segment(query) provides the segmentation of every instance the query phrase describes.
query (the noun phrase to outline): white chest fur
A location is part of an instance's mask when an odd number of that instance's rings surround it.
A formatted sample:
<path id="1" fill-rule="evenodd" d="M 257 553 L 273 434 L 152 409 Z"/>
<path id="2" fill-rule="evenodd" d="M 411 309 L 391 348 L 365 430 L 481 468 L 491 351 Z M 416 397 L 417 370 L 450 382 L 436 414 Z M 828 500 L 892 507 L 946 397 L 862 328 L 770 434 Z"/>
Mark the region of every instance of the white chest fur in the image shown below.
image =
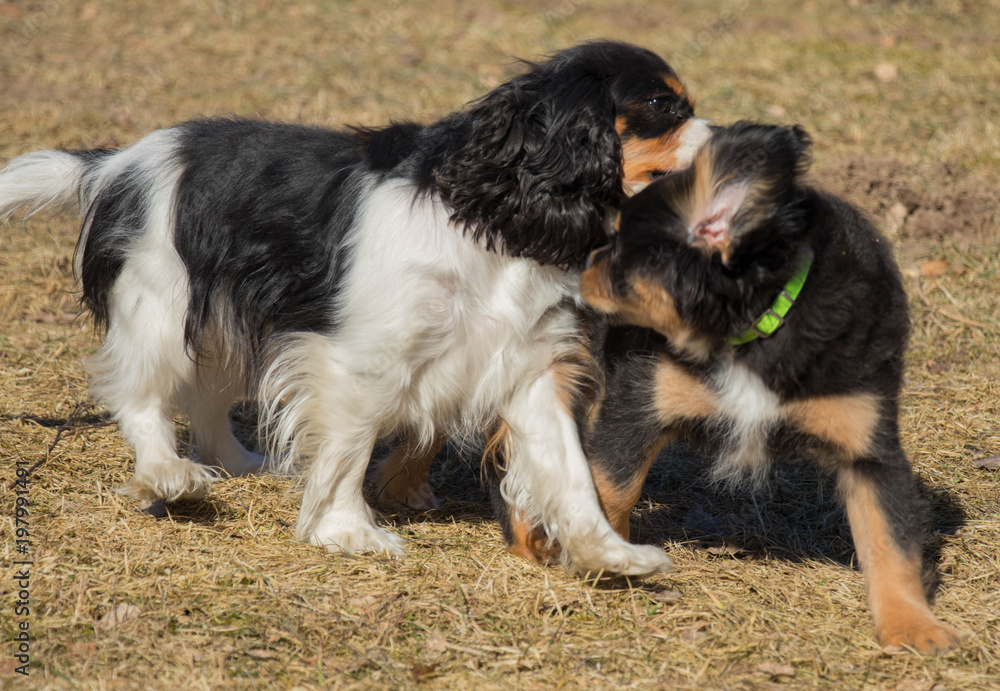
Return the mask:
<path id="1" fill-rule="evenodd" d="M 730 431 L 729 438 L 725 440 L 722 454 L 713 469 L 715 479 L 726 481 L 749 477 L 752 483 L 759 484 L 765 479 L 770 459 L 767 445 L 768 435 L 782 415 L 780 401 L 777 395 L 765 385 L 759 376 L 741 364 L 729 361 L 713 376 L 711 383 L 717 394 L 717 415 L 728 424 Z"/>
<path id="2" fill-rule="evenodd" d="M 374 387 L 394 390 L 383 411 L 386 426 L 406 425 L 428 435 L 433 424 L 473 425 L 492 415 L 517 386 L 549 366 L 554 349 L 575 335 L 575 317 L 565 305 L 578 277 L 561 270 L 485 251 L 448 221 L 446 208 L 425 198 L 413 201 L 413 188 L 401 183 L 381 185 L 372 193 L 363 208 L 341 310 L 345 329 L 334 338 L 351 362 L 345 363 L 352 372 L 364 374 Z"/>

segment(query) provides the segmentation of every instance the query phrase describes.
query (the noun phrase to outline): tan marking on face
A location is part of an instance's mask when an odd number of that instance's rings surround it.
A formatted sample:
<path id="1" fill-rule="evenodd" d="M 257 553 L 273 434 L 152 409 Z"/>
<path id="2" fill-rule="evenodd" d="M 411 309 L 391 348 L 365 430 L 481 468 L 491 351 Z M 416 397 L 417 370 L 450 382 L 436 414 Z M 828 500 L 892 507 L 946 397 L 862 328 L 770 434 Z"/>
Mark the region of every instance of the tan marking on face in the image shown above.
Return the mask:
<path id="1" fill-rule="evenodd" d="M 428 445 L 420 443 L 414 435 L 404 438 L 382 465 L 378 473 L 377 482 L 380 492 L 396 502 L 410 506 L 409 498 L 420 494 L 421 487 L 427 483 L 430 466 L 436 456 L 447 440 L 447 436 L 439 435 Z"/>
<path id="2" fill-rule="evenodd" d="M 630 514 L 640 498 L 643 485 L 650 468 L 664 446 L 677 436 L 665 434 L 634 469 L 634 474 L 624 486 L 615 483 L 600 465 L 591 465 L 592 474 L 600 505 L 610 524 L 623 539 L 630 540 Z"/>
<path id="3" fill-rule="evenodd" d="M 871 454 L 872 439 L 879 419 L 880 398 L 873 394 L 866 393 L 841 396 L 818 397 L 793 401 L 783 406 L 783 413 L 791 424 L 803 431 L 834 445 L 843 451 L 850 460 Z"/>
<path id="4" fill-rule="evenodd" d="M 631 323 L 652 328 L 671 339 L 681 332 L 689 329 L 678 313 L 672 296 L 661 286 L 647 279 L 635 277 L 632 282 L 632 299 L 620 308 L 621 315 Z"/>
<path id="5" fill-rule="evenodd" d="M 709 418 L 715 416 L 718 406 L 717 395 L 701 381 L 676 363 L 664 358 L 657 365 L 655 374 L 654 393 L 656 408 L 660 422 L 665 426 L 674 424 L 682 420 L 693 420 Z"/>
<path id="6" fill-rule="evenodd" d="M 662 78 L 667 87 L 686 100 L 693 111 L 694 103 L 693 99 L 689 95 L 686 86 L 675 76 L 671 74 L 662 75 Z"/>
<path id="7" fill-rule="evenodd" d="M 839 487 L 844 499 L 858 558 L 867 582 L 870 603 L 879 642 L 884 646 L 905 646 L 923 653 L 940 653 L 956 647 L 960 641 L 960 636 L 955 630 L 936 619 L 929 606 L 923 586 L 921 557 L 919 550 L 914 554 L 903 554 L 893 537 L 884 511 L 869 480 L 849 469 L 845 469 L 839 475 Z"/>
<path id="8" fill-rule="evenodd" d="M 560 553 L 560 548 L 556 542 L 549 544 L 548 537 L 541 526 L 535 526 L 525 519 L 516 510 L 510 509 L 510 522 L 513 538 L 507 550 L 512 554 L 538 564 L 548 564 L 557 561 Z"/>
<path id="9" fill-rule="evenodd" d="M 671 130 L 665 134 L 651 139 L 631 137 L 622 141 L 623 161 L 623 185 L 627 193 L 634 194 L 650 183 L 653 179 L 652 174 L 656 172 L 677 170 L 684 167 L 685 163 L 678 155 L 683 139 L 677 135 L 678 130 Z"/>
<path id="10" fill-rule="evenodd" d="M 582 274 L 578 287 L 578 291 L 585 302 L 599 311 L 608 314 L 614 314 L 617 310 L 617 304 L 612 296 L 612 290 L 608 280 L 607 265 L 608 258 L 606 253 L 602 254 L 602 250 L 597 250 L 591 254 L 591 264 Z"/>
<path id="11" fill-rule="evenodd" d="M 673 299 L 662 287 L 651 281 L 637 277 L 633 278 L 630 291 L 626 294 L 613 293 L 608 279 L 606 254 L 594 262 L 582 275 L 578 290 L 583 300 L 593 308 L 603 313 L 616 316 L 626 323 L 654 329 L 670 340 L 675 346 L 684 350 L 690 355 L 702 360 L 709 356 L 711 343 L 684 321 L 677 312 Z"/>

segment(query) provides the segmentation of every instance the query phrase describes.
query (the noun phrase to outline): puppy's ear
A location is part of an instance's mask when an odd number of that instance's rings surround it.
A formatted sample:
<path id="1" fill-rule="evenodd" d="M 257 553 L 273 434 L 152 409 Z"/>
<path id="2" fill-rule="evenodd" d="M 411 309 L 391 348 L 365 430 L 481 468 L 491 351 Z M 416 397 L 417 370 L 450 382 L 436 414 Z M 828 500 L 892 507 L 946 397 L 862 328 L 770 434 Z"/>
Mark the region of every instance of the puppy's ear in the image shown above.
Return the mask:
<path id="1" fill-rule="evenodd" d="M 739 123 L 717 133 L 698 153 L 692 165 L 691 184 L 685 200 L 679 205 L 684 211 L 688 226 L 689 242 L 710 252 L 719 251 L 726 263 L 739 241 L 752 230 L 766 222 L 794 191 L 798 178 L 806 172 L 810 163 L 809 148 L 812 140 L 801 126 L 785 127 Z"/>
<path id="2" fill-rule="evenodd" d="M 545 265 L 581 266 L 590 250 L 606 241 L 605 216 L 609 207 L 617 207 L 623 197 L 621 178 L 621 147 L 614 125 L 614 104 L 609 91 L 597 76 L 578 71 L 576 75 L 542 65 L 532 72 L 501 86 L 486 96 L 466 113 L 470 129 L 466 143 L 448 155 L 435 172 L 441 195 L 453 208 L 452 221 L 464 223 L 475 239 L 484 241 L 487 247 L 511 256 L 531 258 Z"/>

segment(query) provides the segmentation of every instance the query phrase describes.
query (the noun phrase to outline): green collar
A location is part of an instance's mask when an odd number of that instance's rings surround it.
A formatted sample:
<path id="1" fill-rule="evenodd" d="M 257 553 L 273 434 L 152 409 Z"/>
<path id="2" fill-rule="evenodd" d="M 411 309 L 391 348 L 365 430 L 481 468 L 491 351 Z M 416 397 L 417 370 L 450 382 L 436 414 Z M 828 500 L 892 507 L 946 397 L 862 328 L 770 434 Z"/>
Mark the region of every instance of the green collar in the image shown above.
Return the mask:
<path id="1" fill-rule="evenodd" d="M 772 305 L 749 329 L 739 336 L 727 339 L 728 344 L 737 346 L 745 344 L 759 338 L 766 338 L 772 335 L 783 323 L 786 316 L 798 297 L 808 275 L 813 257 L 811 251 L 803 260 L 793 276 L 786 284 Z"/>

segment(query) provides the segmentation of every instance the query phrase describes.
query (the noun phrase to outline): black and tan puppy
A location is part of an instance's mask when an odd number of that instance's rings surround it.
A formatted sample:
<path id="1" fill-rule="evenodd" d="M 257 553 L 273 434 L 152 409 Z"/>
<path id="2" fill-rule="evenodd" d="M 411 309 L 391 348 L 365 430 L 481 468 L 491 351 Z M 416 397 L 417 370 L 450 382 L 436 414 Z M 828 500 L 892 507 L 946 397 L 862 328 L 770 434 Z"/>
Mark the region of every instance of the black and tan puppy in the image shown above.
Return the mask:
<path id="1" fill-rule="evenodd" d="M 679 437 L 694 441 L 717 459 L 712 470 L 717 479 L 764 481 L 773 458 L 806 451 L 836 476 L 867 585 L 879 641 L 885 646 L 905 646 L 921 652 L 943 652 L 958 645 L 959 635 L 932 615 L 922 581 L 923 526 L 913 475 L 898 436 L 897 409 L 909 323 L 906 299 L 890 247 L 866 216 L 842 201 L 804 185 L 800 178 L 807 168 L 809 139 L 801 129 L 741 123 L 717 132 L 697 155 L 691 169 L 666 175 L 625 204 L 611 245 L 593 253 L 579 288 L 586 302 L 615 321 L 654 329 L 611 328 L 593 348 L 606 377 L 603 396 L 586 435 L 586 447 L 603 509 L 620 534 L 628 538 L 628 518 L 651 464 L 665 444 Z"/>

